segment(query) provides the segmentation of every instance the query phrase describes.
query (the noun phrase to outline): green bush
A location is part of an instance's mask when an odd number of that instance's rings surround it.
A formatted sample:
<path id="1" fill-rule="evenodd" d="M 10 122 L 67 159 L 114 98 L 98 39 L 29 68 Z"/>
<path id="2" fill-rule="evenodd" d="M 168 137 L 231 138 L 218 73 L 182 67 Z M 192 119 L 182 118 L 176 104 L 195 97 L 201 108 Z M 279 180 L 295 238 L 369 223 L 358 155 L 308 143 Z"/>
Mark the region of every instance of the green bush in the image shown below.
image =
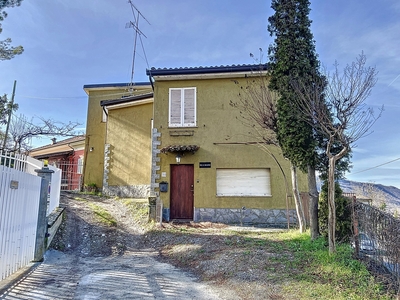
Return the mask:
<path id="1" fill-rule="evenodd" d="M 97 185 L 94 183 L 88 183 L 90 184 L 85 184 L 84 188 L 84 192 L 94 194 L 96 194 L 98 191 Z"/>
<path id="2" fill-rule="evenodd" d="M 342 196 L 342 191 L 338 183 L 335 183 L 335 195 L 336 217 L 336 240 L 343 242 L 347 242 L 350 240 L 352 231 L 351 228 L 351 201 L 349 198 Z M 327 197 L 328 191 L 328 185 L 326 181 L 325 181 L 321 188 L 321 191 L 319 199 L 319 221 L 320 231 L 323 236 L 328 237 L 328 201 Z"/>

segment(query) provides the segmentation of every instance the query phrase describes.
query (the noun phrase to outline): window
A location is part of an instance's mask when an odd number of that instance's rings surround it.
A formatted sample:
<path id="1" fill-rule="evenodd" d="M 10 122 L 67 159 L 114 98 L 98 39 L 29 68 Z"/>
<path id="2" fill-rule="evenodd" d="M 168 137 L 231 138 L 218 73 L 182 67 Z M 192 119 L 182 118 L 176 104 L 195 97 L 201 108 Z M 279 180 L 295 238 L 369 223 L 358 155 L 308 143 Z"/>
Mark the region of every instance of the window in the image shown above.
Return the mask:
<path id="1" fill-rule="evenodd" d="M 192 127 L 196 126 L 196 88 L 170 88 L 169 93 L 169 127 Z"/>
<path id="2" fill-rule="evenodd" d="M 83 172 L 83 158 L 81 155 L 78 159 L 77 164 L 77 174 L 82 174 Z"/>
<path id="3" fill-rule="evenodd" d="M 217 196 L 271 196 L 270 175 L 270 169 L 217 169 Z"/>

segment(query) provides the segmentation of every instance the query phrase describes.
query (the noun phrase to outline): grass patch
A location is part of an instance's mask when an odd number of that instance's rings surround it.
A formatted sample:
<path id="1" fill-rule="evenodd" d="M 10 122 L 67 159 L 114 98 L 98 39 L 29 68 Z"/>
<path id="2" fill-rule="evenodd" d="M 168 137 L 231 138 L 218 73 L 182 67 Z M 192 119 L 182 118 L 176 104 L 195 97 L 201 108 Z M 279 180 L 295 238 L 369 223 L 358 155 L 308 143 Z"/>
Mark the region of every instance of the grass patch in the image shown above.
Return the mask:
<path id="1" fill-rule="evenodd" d="M 240 282 L 237 274 L 245 274 L 250 268 L 260 270 L 253 282 L 267 282 L 280 285 L 282 299 L 288 298 L 303 299 L 395 299 L 393 291 L 389 291 L 375 278 L 368 271 L 363 263 L 353 258 L 353 250 L 349 244 L 338 244 L 336 254 L 330 255 L 328 251 L 328 246 L 323 237 L 311 242 L 309 233 L 301 234 L 294 230 L 283 232 L 237 232 L 229 230 L 220 229 L 214 232 L 206 232 L 193 228 L 167 228 L 150 231 L 150 239 L 157 239 L 156 236 L 163 235 L 165 243 L 159 246 L 163 256 L 177 266 L 189 269 L 193 266 L 198 266 L 207 261 L 211 262 L 215 265 L 221 265 L 220 270 L 214 270 L 221 280 L 231 279 Z M 174 249 L 180 249 L 179 245 L 187 245 L 198 243 L 202 248 L 191 248 L 187 247 L 185 252 L 174 253 Z M 219 264 L 217 260 L 222 257 L 224 261 Z M 215 276 L 208 276 L 215 280 Z M 207 279 L 207 275 L 202 278 Z"/>
<path id="2" fill-rule="evenodd" d="M 79 197 L 74 197 L 74 200 L 79 201 L 84 201 L 82 202 L 88 201 L 86 199 Z"/>
<path id="3" fill-rule="evenodd" d="M 109 226 L 117 226 L 117 222 L 113 216 L 106 210 L 99 206 L 93 203 L 88 202 L 89 207 L 91 208 L 99 221 Z"/>
<path id="4" fill-rule="evenodd" d="M 154 222 L 149 222 L 148 219 L 149 208 L 147 199 L 117 199 L 117 201 L 121 201 L 128 209 L 131 216 L 134 220 L 137 225 L 141 227 L 141 229 L 145 231 L 153 229 L 155 226 Z"/>
<path id="5" fill-rule="evenodd" d="M 310 240 L 309 234 L 301 234 L 294 231 L 293 231 L 274 237 L 276 243 L 274 247 L 277 254 L 281 251 L 281 255 L 274 257 L 274 261 L 279 263 L 285 266 L 284 270 L 288 270 L 288 278 L 292 278 L 284 289 L 291 294 L 296 293 L 300 299 L 311 299 L 315 298 L 322 299 L 392 299 L 391 295 L 385 292 L 383 285 L 378 282 L 368 271 L 365 265 L 361 262 L 353 258 L 353 250 L 349 244 L 338 244 L 336 254 L 329 255 L 328 248 L 325 239 L 320 238 L 315 241 Z"/>

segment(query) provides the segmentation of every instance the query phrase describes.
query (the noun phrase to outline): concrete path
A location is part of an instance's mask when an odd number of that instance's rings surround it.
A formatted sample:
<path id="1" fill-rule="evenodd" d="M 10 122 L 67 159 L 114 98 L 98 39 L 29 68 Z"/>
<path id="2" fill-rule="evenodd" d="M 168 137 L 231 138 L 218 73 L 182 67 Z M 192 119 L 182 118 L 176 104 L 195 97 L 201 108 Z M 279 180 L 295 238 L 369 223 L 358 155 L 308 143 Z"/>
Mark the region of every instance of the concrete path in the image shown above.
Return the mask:
<path id="1" fill-rule="evenodd" d="M 224 299 L 223 295 L 218 295 L 207 285 L 197 282 L 194 277 L 168 264 L 158 262 L 154 259 L 156 252 L 126 252 L 120 256 L 96 257 L 78 257 L 50 249 L 45 256 L 44 262 L 37 265 L 35 269 L 4 293 L 0 295 L 0 299 L 59 299 L 63 300 L 70 299 Z"/>

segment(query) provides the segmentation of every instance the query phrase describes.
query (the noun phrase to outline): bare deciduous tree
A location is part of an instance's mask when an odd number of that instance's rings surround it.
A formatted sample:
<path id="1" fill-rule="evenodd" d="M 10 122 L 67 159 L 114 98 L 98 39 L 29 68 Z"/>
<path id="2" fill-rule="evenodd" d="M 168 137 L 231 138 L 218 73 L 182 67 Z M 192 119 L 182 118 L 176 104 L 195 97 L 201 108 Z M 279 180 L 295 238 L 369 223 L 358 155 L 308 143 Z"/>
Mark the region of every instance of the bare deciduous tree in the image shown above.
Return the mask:
<path id="1" fill-rule="evenodd" d="M 75 130 L 80 124 L 76 122 L 70 122 L 66 124 L 49 119 L 39 118 L 40 122 L 36 126 L 33 119 L 29 122 L 23 114 L 18 117 L 14 117 L 11 122 L 9 134 L 13 144 L 8 146 L 9 150 L 11 151 L 20 153 L 21 151 L 25 151 L 29 149 L 28 141 L 33 137 L 54 136 L 74 136 L 78 134 Z"/>
<path id="2" fill-rule="evenodd" d="M 328 225 L 329 253 L 336 252 L 335 237 L 336 218 L 335 205 L 335 169 L 337 161 L 347 154 L 351 149 L 356 141 L 370 133 L 371 127 L 381 115 L 383 107 L 379 110 L 379 114 L 375 115 L 373 109 L 366 106 L 365 101 L 370 96 L 371 91 L 377 80 L 377 72 L 375 68 L 366 66 L 366 56 L 362 53 L 357 57 L 356 61 L 346 66 L 342 72 L 339 71 L 338 63 L 335 63 L 334 73 L 326 75 L 327 85 L 325 79 L 316 78 L 312 87 L 306 86 L 299 80 L 292 82 L 298 96 L 298 107 L 304 115 L 304 119 L 311 123 L 314 129 L 318 131 L 326 137 L 328 141 L 326 148 L 326 154 L 329 160 L 328 175 L 328 206 L 329 210 Z M 335 143 L 340 146 L 340 152 L 332 153 L 332 147 Z"/>
<path id="3" fill-rule="evenodd" d="M 244 86 L 237 81 L 234 82 L 239 86 L 240 90 L 237 101 L 230 101 L 231 106 L 239 108 L 243 124 L 253 129 L 251 133 L 256 133 L 256 139 L 261 140 L 257 144 L 272 157 L 279 167 L 284 178 L 286 191 L 286 200 L 288 204 L 289 191 L 289 187 L 286 176 L 281 165 L 278 160 L 270 150 L 267 145 L 280 146 L 277 137 L 277 108 L 276 106 L 278 97 L 276 92 L 271 91 L 268 87 L 269 81 L 265 74 L 260 67 L 260 71 L 255 71 L 252 77 L 248 78 Z M 305 215 L 298 188 L 296 168 L 291 164 L 292 191 L 295 202 L 300 232 L 304 232 L 306 227 Z"/>

